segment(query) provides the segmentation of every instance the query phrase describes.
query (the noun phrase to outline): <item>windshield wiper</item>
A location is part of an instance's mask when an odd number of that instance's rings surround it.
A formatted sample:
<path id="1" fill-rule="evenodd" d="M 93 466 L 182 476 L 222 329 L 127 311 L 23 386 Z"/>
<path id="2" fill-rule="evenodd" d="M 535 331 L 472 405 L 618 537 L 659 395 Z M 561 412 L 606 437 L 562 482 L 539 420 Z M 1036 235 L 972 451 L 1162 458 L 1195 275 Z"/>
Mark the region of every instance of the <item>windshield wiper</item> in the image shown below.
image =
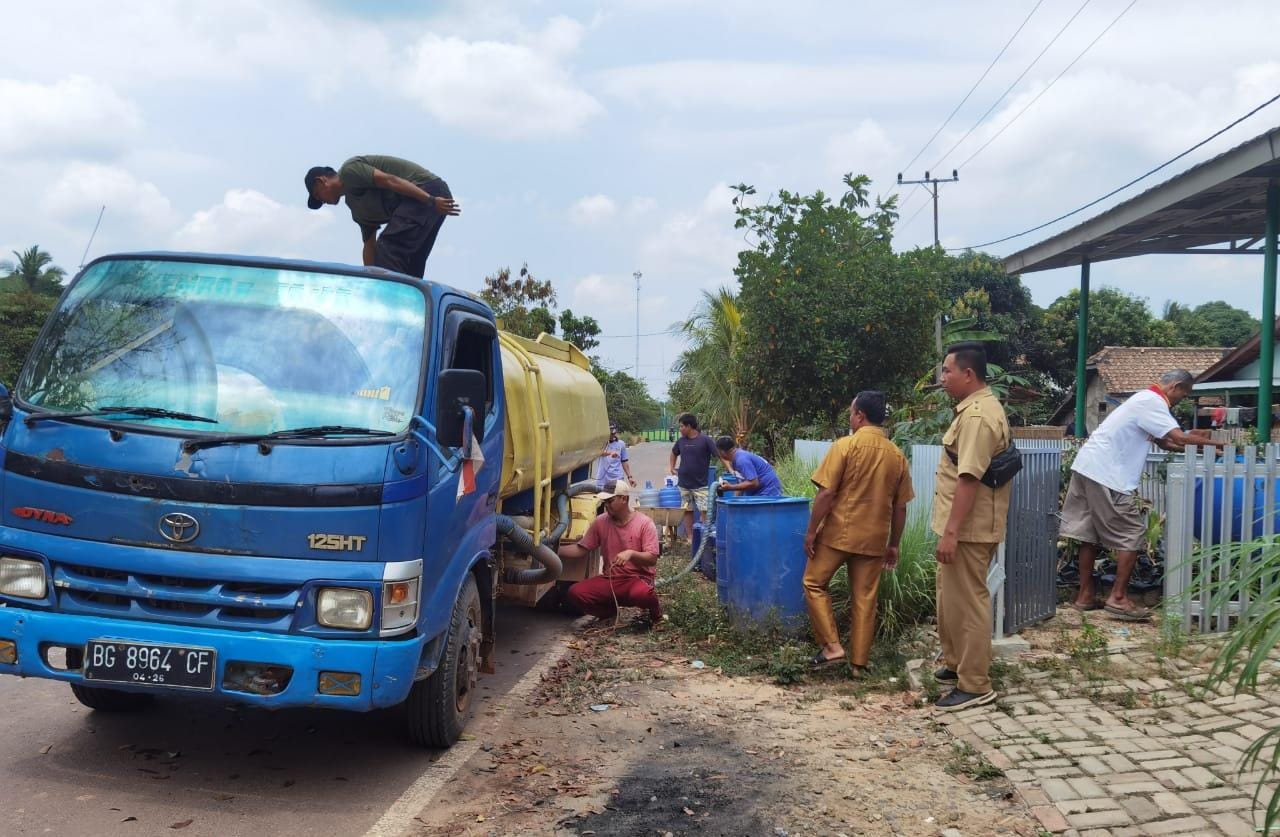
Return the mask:
<path id="1" fill-rule="evenodd" d="M 383 437 L 399 435 L 392 431 L 362 427 L 339 425 L 316 426 L 286 429 L 264 434 L 229 435 L 204 439 L 183 441 L 182 450 L 189 453 L 208 448 L 229 444 L 246 444 L 255 443 L 265 450 L 270 442 L 329 437 L 342 435 Z"/>
<path id="2" fill-rule="evenodd" d="M 125 415 L 141 418 L 164 418 L 197 422 L 218 423 L 217 419 L 163 408 L 139 406 L 117 406 L 70 412 L 47 412 L 33 413 L 26 416 L 24 421 L 28 426 L 40 421 L 50 419 L 66 419 L 120 415 Z"/>

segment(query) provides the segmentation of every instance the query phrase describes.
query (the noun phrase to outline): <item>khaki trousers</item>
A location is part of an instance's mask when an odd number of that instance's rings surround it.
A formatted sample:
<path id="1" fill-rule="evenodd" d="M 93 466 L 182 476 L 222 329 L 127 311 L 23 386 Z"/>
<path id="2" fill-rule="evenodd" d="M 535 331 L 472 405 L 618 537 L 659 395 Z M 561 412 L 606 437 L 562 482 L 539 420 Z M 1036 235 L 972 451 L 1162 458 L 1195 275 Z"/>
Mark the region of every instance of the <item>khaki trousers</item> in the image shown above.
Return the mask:
<path id="1" fill-rule="evenodd" d="M 952 564 L 938 564 L 936 580 L 936 609 L 939 635 L 945 666 L 958 674 L 960 690 L 983 695 L 992 689 L 989 673 L 992 657 L 992 612 L 987 580 L 989 566 L 998 548 L 998 544 L 959 542 Z"/>
<path id="2" fill-rule="evenodd" d="M 813 632 L 818 644 L 838 643 L 838 633 L 830 596 L 827 587 L 832 577 L 841 566 L 847 566 L 851 603 L 851 624 L 848 651 L 851 665 L 867 666 L 875 627 L 876 605 L 884 556 L 865 556 L 841 551 L 819 543 L 815 549 L 815 554 L 807 563 L 803 578 L 806 602 Z"/>

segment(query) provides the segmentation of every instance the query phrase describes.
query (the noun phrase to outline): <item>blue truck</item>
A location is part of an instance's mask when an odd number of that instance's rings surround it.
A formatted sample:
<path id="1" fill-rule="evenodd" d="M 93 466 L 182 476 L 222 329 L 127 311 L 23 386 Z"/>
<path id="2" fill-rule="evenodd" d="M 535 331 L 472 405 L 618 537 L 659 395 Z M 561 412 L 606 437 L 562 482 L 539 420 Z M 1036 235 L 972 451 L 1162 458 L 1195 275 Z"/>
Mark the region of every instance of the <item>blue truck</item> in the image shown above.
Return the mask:
<path id="1" fill-rule="evenodd" d="M 147 253 L 106 256 L 89 264 L 70 282 L 32 349 L 12 391 L 0 386 L 0 673 L 65 680 L 81 703 L 100 711 L 142 710 L 156 695 L 179 692 L 270 708 L 307 706 L 362 711 L 405 704 L 410 739 L 424 746 L 447 747 L 459 737 L 472 707 L 478 674 L 491 668 L 498 595 L 533 603 L 566 577 L 588 577 L 593 566 L 564 567 L 554 551 L 558 540 L 591 517 L 583 492 L 589 466 L 608 435 L 603 394 L 580 350 L 544 334 L 537 342 L 501 332 L 489 307 L 468 292 L 386 271 L 331 264 L 193 254 Z"/>

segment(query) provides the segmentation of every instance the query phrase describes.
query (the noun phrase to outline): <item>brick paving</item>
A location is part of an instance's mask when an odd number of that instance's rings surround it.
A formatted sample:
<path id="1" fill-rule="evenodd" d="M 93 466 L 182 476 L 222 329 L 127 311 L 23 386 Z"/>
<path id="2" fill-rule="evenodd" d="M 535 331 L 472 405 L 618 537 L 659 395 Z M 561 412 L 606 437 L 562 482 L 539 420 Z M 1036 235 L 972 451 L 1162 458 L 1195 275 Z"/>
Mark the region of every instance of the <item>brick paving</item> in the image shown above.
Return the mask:
<path id="1" fill-rule="evenodd" d="M 1228 689 L 1205 695 L 1191 687 L 1203 681 L 1204 669 L 1182 660 L 1158 662 L 1148 651 L 1129 644 L 1114 647 L 1104 675 L 1087 679 L 1065 659 L 1062 670 L 1024 670 L 1025 683 L 1009 689 L 992 705 L 937 718 L 955 738 L 969 744 L 1010 779 L 1045 831 L 1070 837 L 1144 837 L 1148 835 L 1254 835 L 1275 784 L 1265 785 L 1256 808 L 1252 800 L 1261 772 L 1238 772 L 1244 750 L 1263 733 L 1280 725 L 1280 665 L 1274 661 L 1264 668 L 1257 695 L 1232 695 Z"/>

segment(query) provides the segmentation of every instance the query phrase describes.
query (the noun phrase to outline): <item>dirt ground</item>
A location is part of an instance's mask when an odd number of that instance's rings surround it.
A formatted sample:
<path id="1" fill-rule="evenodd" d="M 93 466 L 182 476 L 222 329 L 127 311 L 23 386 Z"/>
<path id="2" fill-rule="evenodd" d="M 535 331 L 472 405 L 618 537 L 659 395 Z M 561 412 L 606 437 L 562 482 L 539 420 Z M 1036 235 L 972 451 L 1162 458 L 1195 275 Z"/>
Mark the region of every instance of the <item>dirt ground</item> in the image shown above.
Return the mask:
<path id="1" fill-rule="evenodd" d="M 971 753 L 958 750 L 914 692 L 858 694 L 841 677 L 807 678 L 803 685 L 783 688 L 758 677 L 731 677 L 676 653 L 664 653 L 660 635 L 642 636 L 609 625 L 585 627 L 574 642 L 572 652 L 545 680 L 528 705 L 509 706 L 471 724 L 482 747 L 416 820 L 421 835 L 860 835 L 1035 835 L 1039 827 L 1003 777 Z"/>

